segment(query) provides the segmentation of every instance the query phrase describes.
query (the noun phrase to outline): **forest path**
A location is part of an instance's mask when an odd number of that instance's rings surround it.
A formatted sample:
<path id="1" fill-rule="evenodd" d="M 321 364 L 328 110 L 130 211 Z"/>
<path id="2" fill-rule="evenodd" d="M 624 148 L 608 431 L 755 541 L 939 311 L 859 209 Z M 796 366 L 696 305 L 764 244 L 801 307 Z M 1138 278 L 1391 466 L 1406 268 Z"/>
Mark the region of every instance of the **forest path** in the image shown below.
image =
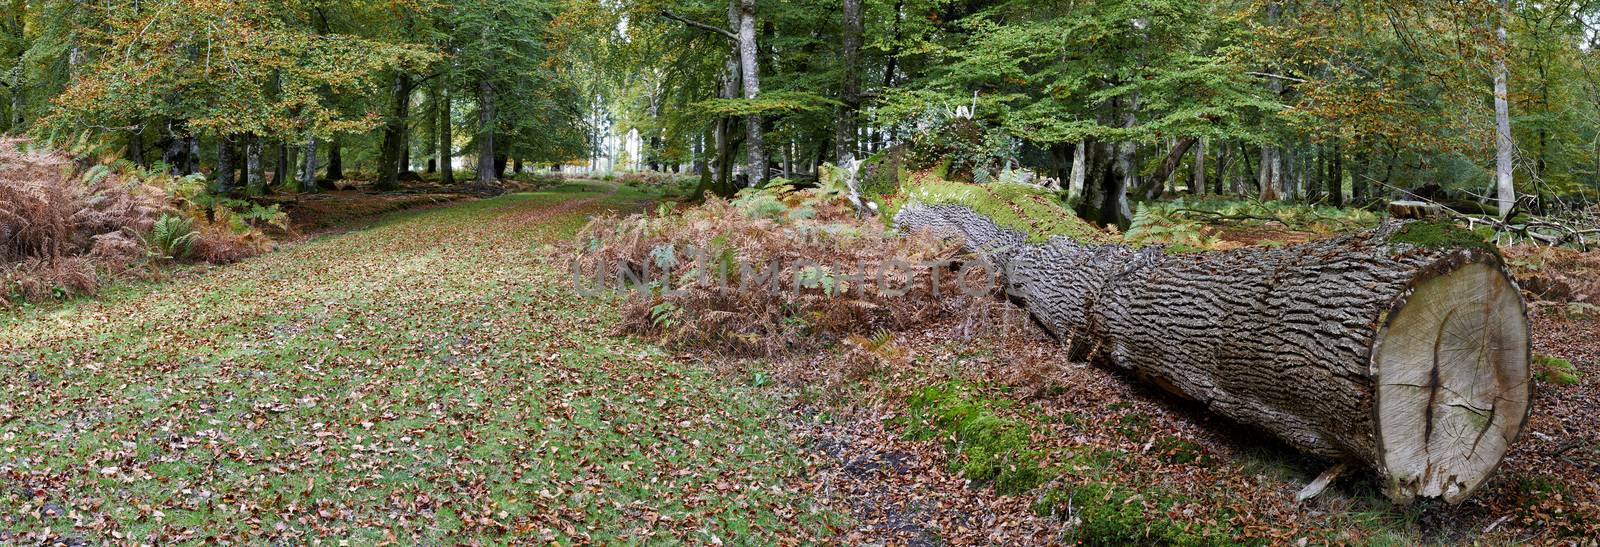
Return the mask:
<path id="1" fill-rule="evenodd" d="M 241 539 L 296 543 L 317 538 L 347 538 L 358 544 L 576 540 L 709 542 L 824 537 L 839 518 L 794 486 L 805 467 L 771 395 L 674 360 L 652 345 L 603 334 L 616 315 L 607 302 L 577 299 L 554 251 L 595 213 L 642 209 L 651 197 L 626 189 L 572 183 L 548 192 L 515 195 L 393 217 L 363 230 L 312 241 L 238 264 L 0 320 L 0 362 L 6 396 L 0 411 L 0 543 L 71 539 L 100 543 Z"/>

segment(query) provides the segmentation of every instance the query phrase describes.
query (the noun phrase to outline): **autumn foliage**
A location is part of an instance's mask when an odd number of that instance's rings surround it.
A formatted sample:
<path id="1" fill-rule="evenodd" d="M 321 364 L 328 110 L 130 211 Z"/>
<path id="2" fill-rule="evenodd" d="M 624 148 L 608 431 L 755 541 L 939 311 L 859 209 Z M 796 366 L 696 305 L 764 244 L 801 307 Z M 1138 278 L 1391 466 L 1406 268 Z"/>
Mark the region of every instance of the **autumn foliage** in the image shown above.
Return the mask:
<path id="1" fill-rule="evenodd" d="M 33 146 L 21 139 L 0 139 L 0 304 L 94 293 L 106 277 L 147 272 L 152 258 L 145 238 L 162 214 L 187 214 L 170 203 L 168 190 L 157 180 L 146 179 L 102 165 L 85 169 L 68 155 Z M 199 223 L 194 258 L 213 263 L 232 262 L 261 252 L 258 238 L 206 222 Z"/>

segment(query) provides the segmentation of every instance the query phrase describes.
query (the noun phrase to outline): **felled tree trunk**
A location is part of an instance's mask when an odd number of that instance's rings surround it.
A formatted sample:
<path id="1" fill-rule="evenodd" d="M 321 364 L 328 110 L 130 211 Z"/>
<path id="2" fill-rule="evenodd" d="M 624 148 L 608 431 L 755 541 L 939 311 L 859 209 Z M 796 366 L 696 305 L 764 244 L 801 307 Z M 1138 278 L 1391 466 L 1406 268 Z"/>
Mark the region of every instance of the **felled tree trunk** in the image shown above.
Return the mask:
<path id="1" fill-rule="evenodd" d="M 1112 245 L 1090 245 L 1060 237 L 1036 244 L 961 205 L 909 205 L 896 216 L 898 225 L 966 237 L 968 247 L 1001 268 L 1008 294 L 1070 349 L 1072 356 L 1125 369 L 1172 392 L 1200 401 L 1219 414 L 1265 430 L 1303 450 L 1326 457 L 1359 462 L 1378 472 L 1394 501 L 1439 497 L 1455 504 L 1466 499 L 1487 480 L 1521 430 L 1530 409 L 1529 330 L 1522 297 L 1493 248 L 1436 247 L 1408 242 L 1417 236 L 1399 225 L 1290 247 L 1184 254 Z"/>

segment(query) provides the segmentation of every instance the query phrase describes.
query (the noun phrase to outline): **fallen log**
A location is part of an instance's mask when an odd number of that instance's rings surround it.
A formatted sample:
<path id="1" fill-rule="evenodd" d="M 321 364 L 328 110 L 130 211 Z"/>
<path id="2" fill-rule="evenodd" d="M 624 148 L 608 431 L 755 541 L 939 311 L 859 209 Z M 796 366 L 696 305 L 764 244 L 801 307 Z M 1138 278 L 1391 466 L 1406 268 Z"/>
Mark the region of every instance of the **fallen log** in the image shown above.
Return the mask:
<path id="1" fill-rule="evenodd" d="M 965 237 L 969 248 L 999 270 L 1007 293 L 1068 348 L 1072 357 L 1121 368 L 1244 424 L 1258 427 L 1307 452 L 1363 465 L 1379 474 L 1391 499 L 1403 503 L 1419 497 L 1460 503 L 1486 482 L 1522 429 L 1531 407 L 1529 331 L 1524 301 L 1493 246 L 1440 235 L 1437 224 L 1390 224 L 1378 229 L 1294 246 L 1180 254 L 1056 237 L 1040 242 L 1011 227 L 1002 226 L 966 205 L 911 203 L 895 214 L 897 226 Z"/>

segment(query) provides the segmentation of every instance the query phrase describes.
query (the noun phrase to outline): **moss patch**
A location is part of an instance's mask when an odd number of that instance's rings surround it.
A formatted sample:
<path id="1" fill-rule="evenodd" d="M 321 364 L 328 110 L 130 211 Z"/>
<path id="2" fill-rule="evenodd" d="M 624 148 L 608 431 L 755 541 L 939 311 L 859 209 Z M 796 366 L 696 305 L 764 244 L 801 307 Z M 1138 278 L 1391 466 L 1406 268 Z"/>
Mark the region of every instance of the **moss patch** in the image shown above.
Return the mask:
<path id="1" fill-rule="evenodd" d="M 1205 515 L 1206 518 L 1178 519 L 1167 518 L 1185 499 L 1156 492 L 1141 492 L 1128 487 L 1109 483 L 1095 483 L 1053 489 L 1042 495 L 1033 507 L 1041 515 L 1056 515 L 1077 521 L 1078 525 L 1070 529 L 1071 542 L 1090 545 L 1237 545 L 1231 529 L 1226 526 L 1229 515 Z"/>
<path id="2" fill-rule="evenodd" d="M 1027 185 L 1002 183 L 979 185 L 953 182 L 932 178 L 924 178 L 904 186 L 905 194 L 901 203 L 919 203 L 931 205 L 949 204 L 967 206 L 1003 226 L 1026 234 L 1030 242 L 1039 243 L 1058 236 L 1086 243 L 1110 243 L 1111 237 L 1078 217 L 1054 195 L 1046 191 Z"/>
<path id="3" fill-rule="evenodd" d="M 913 395 L 908 402 L 907 435 L 919 440 L 951 437 L 954 450 L 962 456 L 953 465 L 969 479 L 981 483 L 992 483 L 997 492 L 1004 495 L 1020 494 L 1033 489 L 1046 480 L 1050 473 L 1041 465 L 1046 459 L 1044 454 L 1029 447 L 1032 428 L 1023 422 L 999 415 L 993 409 L 1009 406 L 1009 402 L 990 400 L 973 395 L 969 387 L 953 382 L 927 387 Z"/>
<path id="4" fill-rule="evenodd" d="M 1533 359 L 1533 364 L 1535 371 L 1535 378 L 1541 382 L 1565 386 L 1573 386 L 1580 383 L 1580 374 L 1576 367 L 1570 361 L 1545 354 L 1536 354 Z"/>
<path id="5" fill-rule="evenodd" d="M 1447 221 L 1413 221 L 1400 228 L 1390 239 L 1392 242 L 1409 244 L 1429 248 L 1463 248 L 1494 251 L 1498 249 L 1482 235 Z"/>

